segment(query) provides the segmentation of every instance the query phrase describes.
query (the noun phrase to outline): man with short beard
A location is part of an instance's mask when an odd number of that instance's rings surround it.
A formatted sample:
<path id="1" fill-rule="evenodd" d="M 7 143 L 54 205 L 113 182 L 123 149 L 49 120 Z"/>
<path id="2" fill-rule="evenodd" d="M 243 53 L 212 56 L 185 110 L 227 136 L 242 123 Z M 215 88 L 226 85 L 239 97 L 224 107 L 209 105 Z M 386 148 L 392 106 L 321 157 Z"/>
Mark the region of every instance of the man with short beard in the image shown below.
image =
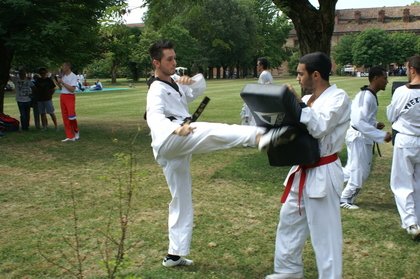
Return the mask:
<path id="1" fill-rule="evenodd" d="M 369 85 L 362 87 L 360 92 L 356 94 L 351 107 L 351 116 L 350 127 L 347 132 L 346 136 L 347 154 L 347 165 L 343 168 L 344 176 L 344 180 L 347 184 L 341 196 L 340 207 L 351 210 L 360 208 L 355 203 L 356 198 L 360 192 L 362 185 L 368 177 L 370 173 L 372 161 L 372 150 L 375 143 L 391 142 L 391 132 L 381 131 L 385 127 L 384 123 L 375 121 L 378 108 L 378 103 L 377 92 L 385 89 L 388 82 L 387 77 L 387 72 L 382 67 L 372 67 L 369 71 Z"/>

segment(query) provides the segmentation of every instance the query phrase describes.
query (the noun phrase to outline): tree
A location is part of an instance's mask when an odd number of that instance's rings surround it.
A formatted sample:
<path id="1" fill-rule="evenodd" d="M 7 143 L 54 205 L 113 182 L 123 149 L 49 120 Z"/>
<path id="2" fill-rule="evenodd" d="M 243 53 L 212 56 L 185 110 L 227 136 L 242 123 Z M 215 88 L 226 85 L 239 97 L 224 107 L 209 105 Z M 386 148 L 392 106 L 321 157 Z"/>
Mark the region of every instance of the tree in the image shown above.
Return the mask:
<path id="1" fill-rule="evenodd" d="M 1 0 L 0 5 L 0 112 L 3 112 L 4 104 L 4 87 L 9 77 L 9 72 L 12 64 L 25 66 L 31 68 L 45 65 L 50 66 L 55 66 L 66 60 L 80 66 L 88 64 L 97 53 L 99 20 L 107 6 L 115 5 L 124 7 L 125 0 L 92 0 L 88 1 L 80 0 Z"/>
<path id="2" fill-rule="evenodd" d="M 290 21 L 278 8 L 271 0 L 255 0 L 254 3 L 254 12 L 257 17 L 257 50 L 253 65 L 256 65 L 256 59 L 262 56 L 266 57 L 270 62 L 270 67 L 278 67 L 282 62 L 288 58 L 289 51 L 282 47 L 286 42 L 289 33 L 293 26 Z"/>
<path id="3" fill-rule="evenodd" d="M 162 35 L 158 32 L 146 27 L 146 29 L 142 32 L 140 42 L 136 45 L 131 54 L 130 60 L 135 62 L 141 69 L 144 69 L 143 76 L 148 77 L 152 70 L 151 61 L 149 54 L 149 49 L 150 45 L 159 39 L 162 39 Z"/>
<path id="4" fill-rule="evenodd" d="M 102 38 L 101 43 L 103 47 L 102 52 L 107 54 L 111 59 L 111 66 L 109 70 L 109 74 L 111 75 L 111 83 L 116 83 L 117 75 L 117 69 L 123 65 L 127 65 L 129 61 L 130 55 L 132 51 L 133 46 L 138 42 L 139 34 L 136 34 L 138 29 L 127 27 L 125 24 L 117 22 L 117 23 L 109 25 L 103 25 L 100 30 L 101 38 Z"/>
<path id="5" fill-rule="evenodd" d="M 321 51 L 329 55 L 331 48 L 331 39 L 334 29 L 335 11 L 335 7 L 338 0 L 319 0 L 319 9 L 317 9 L 307 0 L 273 0 L 277 7 L 281 10 L 292 20 L 298 37 L 299 47 L 301 55 L 316 51 Z"/>
<path id="6" fill-rule="evenodd" d="M 378 29 L 368 29 L 360 33 L 359 33 L 355 40 L 352 48 L 353 60 L 356 65 L 362 66 L 362 65 L 367 67 L 377 65 L 387 66 L 392 61 L 391 52 L 391 44 L 387 35 L 386 31 Z"/>
<path id="7" fill-rule="evenodd" d="M 351 35 L 347 35 L 343 36 L 334 48 L 333 51 L 333 56 L 337 64 L 344 65 L 349 64 L 353 64 L 353 58 L 352 49 L 354 41 L 357 36 L 352 34 Z"/>
<path id="8" fill-rule="evenodd" d="M 244 63 L 251 64 L 256 51 L 255 47 L 256 43 L 256 20 L 251 17 L 251 13 L 249 9 L 235 0 L 215 0 L 211 1 L 203 1 L 193 8 L 185 19 L 185 24 L 192 36 L 196 38 L 200 43 L 200 48 L 205 55 L 208 61 L 208 68 L 216 67 L 218 70 L 221 66 L 225 69 L 231 66 L 236 66 Z M 219 71 L 216 76 L 220 77 Z"/>
<path id="9" fill-rule="evenodd" d="M 418 46 L 420 42 L 420 38 L 416 34 L 407 32 L 399 32 L 397 33 L 392 33 L 388 35 L 389 39 L 391 43 L 391 53 L 392 61 L 400 65 L 404 64 L 407 60 L 407 58 L 419 53 Z"/>

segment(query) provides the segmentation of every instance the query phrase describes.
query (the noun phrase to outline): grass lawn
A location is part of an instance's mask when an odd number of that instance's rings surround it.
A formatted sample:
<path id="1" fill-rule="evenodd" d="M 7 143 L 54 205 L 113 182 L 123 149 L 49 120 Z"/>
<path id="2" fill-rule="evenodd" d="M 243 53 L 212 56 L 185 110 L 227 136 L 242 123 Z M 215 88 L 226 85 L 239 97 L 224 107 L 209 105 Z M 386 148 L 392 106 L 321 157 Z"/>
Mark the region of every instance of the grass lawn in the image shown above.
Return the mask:
<path id="1" fill-rule="evenodd" d="M 128 224 L 126 263 L 119 274 L 119 278 L 183 278 L 240 278 L 247 279 L 262 278 L 273 271 L 274 242 L 282 191 L 282 183 L 289 168 L 270 168 L 265 155 L 252 148 L 240 148 L 193 156 L 192 166 L 195 221 L 190 258 L 196 262 L 192 267 L 169 269 L 162 268 L 161 261 L 167 250 L 167 208 L 170 197 L 164 177 L 151 152 L 149 130 L 143 118 L 147 90 L 144 83 L 128 90 L 87 93 L 77 95 L 77 110 L 82 140 L 77 142 L 61 143 L 64 136 L 62 125 L 58 94 L 54 96 L 54 103 L 61 130 L 17 132 L 9 133 L 0 139 L 0 278 L 72 278 L 60 265 L 76 272 L 76 260 L 73 241 L 75 229 L 73 207 L 75 202 L 80 250 L 83 260 L 82 268 L 85 278 L 107 278 L 101 254 L 105 240 L 119 235 L 119 189 L 124 193 L 132 175 L 134 190 Z M 373 170 L 358 200 L 359 211 L 342 211 L 342 222 L 344 234 L 344 279 L 383 278 L 397 279 L 406 278 L 417 278 L 420 268 L 419 243 L 413 242 L 400 227 L 400 221 L 389 185 L 392 148 L 390 144 L 381 145 L 382 157 L 374 156 Z M 206 95 L 212 99 L 201 117 L 201 121 L 239 123 L 242 104 L 239 93 L 243 85 L 257 80 L 209 80 Z M 367 78 L 332 77 L 332 81 L 353 96 L 363 84 L 367 84 Z M 391 130 L 385 116 L 385 108 L 390 103 L 392 81 L 407 78 L 390 78 L 387 91 L 379 93 L 380 105 L 378 119 L 386 124 L 386 129 Z M 305 278 L 318 278 L 313 251 L 308 240 L 304 252 Z M 19 115 L 13 93 L 6 93 L 5 112 L 18 119 Z M 290 79 L 275 79 L 276 84 L 290 82 L 298 89 L 297 81 Z M 134 153 L 134 163 L 131 169 L 127 157 Z M 198 106 L 200 98 L 191 104 L 191 112 Z M 344 148 L 340 156 L 345 163 L 346 157 Z"/>

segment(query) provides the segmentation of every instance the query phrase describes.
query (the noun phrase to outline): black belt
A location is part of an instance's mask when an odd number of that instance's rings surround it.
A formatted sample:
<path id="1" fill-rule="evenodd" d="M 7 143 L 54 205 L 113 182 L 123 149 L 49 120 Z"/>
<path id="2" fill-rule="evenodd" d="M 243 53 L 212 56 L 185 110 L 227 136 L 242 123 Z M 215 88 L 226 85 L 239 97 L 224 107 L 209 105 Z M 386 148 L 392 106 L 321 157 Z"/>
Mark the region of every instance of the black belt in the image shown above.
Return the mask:
<path id="1" fill-rule="evenodd" d="M 180 125 L 183 125 L 187 123 L 190 124 L 191 122 L 195 122 L 199 117 L 210 100 L 211 99 L 206 96 L 204 98 L 197 109 L 196 110 L 191 117 L 187 117 L 183 119 L 183 123 Z M 173 116 L 166 117 L 172 121 L 176 120 L 177 118 Z"/>
<path id="2" fill-rule="evenodd" d="M 379 146 L 380 145 L 376 142 L 374 142 L 372 152 L 372 154 L 375 154 L 375 146 L 376 146 L 378 153 L 379 156 L 382 157 L 381 152 Z M 358 129 L 353 126 L 351 126 L 354 130 L 359 131 Z"/>

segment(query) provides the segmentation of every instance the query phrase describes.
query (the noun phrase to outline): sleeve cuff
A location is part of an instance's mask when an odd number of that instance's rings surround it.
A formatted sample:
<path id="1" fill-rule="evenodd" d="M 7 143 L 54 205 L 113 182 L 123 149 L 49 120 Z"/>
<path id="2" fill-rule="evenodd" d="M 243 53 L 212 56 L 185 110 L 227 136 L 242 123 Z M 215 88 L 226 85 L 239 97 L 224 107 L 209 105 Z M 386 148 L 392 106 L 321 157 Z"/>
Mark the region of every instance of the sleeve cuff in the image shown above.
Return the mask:
<path id="1" fill-rule="evenodd" d="M 302 108 L 300 120 L 301 123 L 305 124 L 309 123 L 310 119 L 310 108 L 306 106 L 307 107 Z"/>
<path id="2" fill-rule="evenodd" d="M 306 103 L 302 102 L 299 103 L 299 104 L 302 109 L 306 107 L 307 107 Z"/>

